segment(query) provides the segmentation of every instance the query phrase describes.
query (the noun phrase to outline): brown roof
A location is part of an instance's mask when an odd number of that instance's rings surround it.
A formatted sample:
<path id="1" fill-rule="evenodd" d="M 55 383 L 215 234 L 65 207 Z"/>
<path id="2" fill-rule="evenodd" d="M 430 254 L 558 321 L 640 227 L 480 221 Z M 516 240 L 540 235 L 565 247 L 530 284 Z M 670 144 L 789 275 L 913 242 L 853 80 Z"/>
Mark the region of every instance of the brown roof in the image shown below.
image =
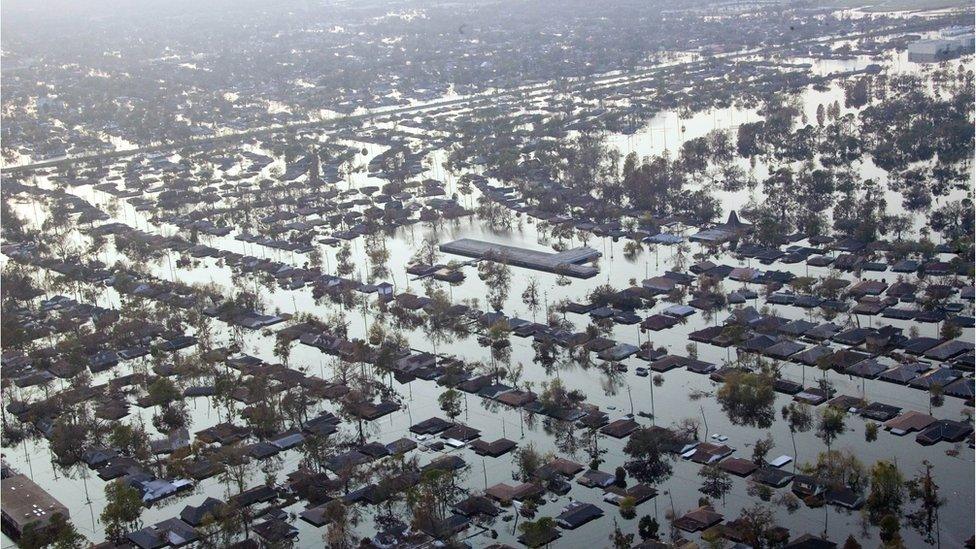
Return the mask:
<path id="1" fill-rule="evenodd" d="M 615 505 L 620 505 L 620 500 L 626 497 L 632 497 L 637 505 L 657 496 L 657 490 L 647 484 L 639 483 L 625 489 L 617 486 L 606 487 L 604 500 Z M 609 496 L 610 493 L 618 497 Z"/>
<path id="2" fill-rule="evenodd" d="M 627 418 L 623 418 L 614 421 L 600 429 L 601 432 L 610 436 L 618 439 L 626 437 L 639 427 L 638 423 L 632 419 Z"/>
<path id="3" fill-rule="evenodd" d="M 530 483 L 523 483 L 517 486 L 512 486 L 504 483 L 500 483 L 488 488 L 485 492 L 486 495 L 506 505 L 510 503 L 514 500 L 522 500 L 540 496 L 544 491 L 540 486 Z"/>
<path id="4" fill-rule="evenodd" d="M 885 429 L 902 431 L 906 433 L 923 429 L 936 421 L 934 417 L 915 411 L 908 411 L 884 423 Z"/>
<path id="5" fill-rule="evenodd" d="M 707 528 L 721 522 L 724 518 L 722 514 L 715 512 L 711 506 L 702 506 L 695 510 L 689 512 L 674 521 L 674 525 L 681 529 L 689 532 L 693 532 Z"/>
<path id="6" fill-rule="evenodd" d="M 725 445 L 718 445 L 706 442 L 702 442 L 695 448 L 695 452 L 689 457 L 693 461 L 702 464 L 712 463 L 732 453 L 735 450 Z"/>
<path id="7" fill-rule="evenodd" d="M 497 401 L 510 406 L 520 407 L 537 399 L 535 393 L 518 390 L 514 390 L 503 393 L 497 397 Z"/>
<path id="8" fill-rule="evenodd" d="M 540 485 L 532 483 L 523 483 L 515 488 L 514 497 L 515 500 L 520 501 L 536 498 L 541 496 L 546 492 Z"/>
<path id="9" fill-rule="evenodd" d="M 719 463 L 719 467 L 724 470 L 735 475 L 744 477 L 749 475 L 759 467 L 755 463 L 750 460 L 739 458 L 728 458 Z"/>
<path id="10" fill-rule="evenodd" d="M 570 477 L 574 476 L 584 469 L 582 465 L 564 458 L 558 457 L 551 461 L 548 465 L 558 471 L 565 476 Z"/>
<path id="11" fill-rule="evenodd" d="M 486 495 L 504 504 L 510 504 L 514 498 L 516 487 L 503 483 L 499 483 L 488 488 L 485 492 Z"/>
<path id="12" fill-rule="evenodd" d="M 515 448 L 518 444 L 508 439 L 502 438 L 489 443 L 482 439 L 475 440 L 470 445 L 476 454 L 484 456 L 497 457 L 501 456 Z"/>
<path id="13" fill-rule="evenodd" d="M 441 438 L 449 438 L 464 441 L 469 441 L 479 437 L 480 435 L 480 430 L 461 424 L 457 424 L 445 430 L 440 434 Z"/>

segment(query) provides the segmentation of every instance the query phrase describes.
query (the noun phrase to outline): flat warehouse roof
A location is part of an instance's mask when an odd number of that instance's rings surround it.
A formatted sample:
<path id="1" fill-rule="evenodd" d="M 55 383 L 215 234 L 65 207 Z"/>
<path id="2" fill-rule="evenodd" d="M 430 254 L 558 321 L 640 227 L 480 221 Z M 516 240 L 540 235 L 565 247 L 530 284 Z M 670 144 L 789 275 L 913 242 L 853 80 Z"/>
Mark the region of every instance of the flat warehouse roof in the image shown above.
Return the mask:
<path id="1" fill-rule="evenodd" d="M 599 271 L 596 267 L 581 264 L 601 257 L 601 253 L 589 247 L 575 248 L 558 253 L 545 252 L 471 239 L 460 239 L 439 246 L 441 251 L 478 259 L 491 258 L 510 265 L 583 278 L 595 276 Z"/>
<path id="2" fill-rule="evenodd" d="M 62 514 L 65 518 L 69 518 L 69 513 L 67 508 L 42 488 L 27 477 L 21 474 L 17 474 L 0 480 L 2 505 L 2 511 L 4 515 L 20 533 L 28 525 L 35 522 L 42 524 L 48 523 L 53 515 L 58 513 Z"/>

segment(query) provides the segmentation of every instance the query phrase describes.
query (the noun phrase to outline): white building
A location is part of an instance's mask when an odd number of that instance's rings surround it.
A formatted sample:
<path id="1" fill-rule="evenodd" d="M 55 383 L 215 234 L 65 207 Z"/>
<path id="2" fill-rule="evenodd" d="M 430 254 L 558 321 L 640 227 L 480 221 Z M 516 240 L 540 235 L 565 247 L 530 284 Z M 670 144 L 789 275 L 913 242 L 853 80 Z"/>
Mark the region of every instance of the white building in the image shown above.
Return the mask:
<path id="1" fill-rule="evenodd" d="M 920 40 L 908 46 L 908 60 L 915 62 L 938 62 L 973 52 L 976 47 L 976 38 L 973 33 L 972 27 L 956 27 L 947 27 L 940 32 L 941 38 L 924 40 Z"/>

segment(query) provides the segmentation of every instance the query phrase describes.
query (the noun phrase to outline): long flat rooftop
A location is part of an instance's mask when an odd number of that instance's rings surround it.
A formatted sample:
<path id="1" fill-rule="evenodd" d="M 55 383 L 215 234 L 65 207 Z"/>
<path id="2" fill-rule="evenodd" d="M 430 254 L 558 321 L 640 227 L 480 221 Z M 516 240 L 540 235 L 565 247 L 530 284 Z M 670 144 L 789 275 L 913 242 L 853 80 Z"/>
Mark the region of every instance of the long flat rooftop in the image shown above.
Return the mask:
<path id="1" fill-rule="evenodd" d="M 17 474 L 3 479 L 0 483 L 0 495 L 3 520 L 20 535 L 25 527 L 33 523 L 40 525 L 46 525 L 55 514 L 62 514 L 65 519 L 69 518 L 69 511 L 65 506 L 29 478 L 21 474 Z"/>
<path id="2" fill-rule="evenodd" d="M 510 265 L 581 278 L 589 278 L 598 274 L 599 269 L 591 265 L 582 264 L 601 257 L 601 253 L 589 247 L 578 247 L 558 253 L 545 252 L 471 239 L 461 239 L 438 246 L 442 252 L 480 259 L 490 258 Z"/>

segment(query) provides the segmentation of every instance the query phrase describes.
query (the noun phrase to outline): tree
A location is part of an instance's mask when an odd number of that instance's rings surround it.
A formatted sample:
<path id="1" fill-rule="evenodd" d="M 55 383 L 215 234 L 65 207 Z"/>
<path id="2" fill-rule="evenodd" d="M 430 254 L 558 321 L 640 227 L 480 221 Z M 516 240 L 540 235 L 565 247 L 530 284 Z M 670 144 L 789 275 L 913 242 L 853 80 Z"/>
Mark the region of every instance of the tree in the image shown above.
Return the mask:
<path id="1" fill-rule="evenodd" d="M 923 464 L 922 469 L 914 478 L 906 483 L 909 500 L 917 505 L 917 509 L 905 515 L 909 525 L 922 536 L 927 543 L 933 544 L 938 536 L 939 510 L 947 501 L 939 495 L 939 487 L 932 476 L 933 465 L 926 460 Z"/>
<path id="2" fill-rule="evenodd" d="M 654 484 L 661 481 L 671 474 L 673 457 L 668 451 L 669 447 L 678 442 L 678 437 L 669 430 L 661 428 L 639 428 L 633 432 L 623 451 L 632 458 L 625 466 L 631 476 L 642 482 Z"/>
<path id="3" fill-rule="evenodd" d="M 147 390 L 152 404 L 163 406 L 168 404 L 181 398 L 182 394 L 173 382 L 167 378 L 163 377 L 159 377 L 152 383 L 148 386 Z"/>
<path id="4" fill-rule="evenodd" d="M 127 533 L 141 528 L 140 517 L 143 509 L 142 500 L 138 490 L 128 485 L 121 480 L 117 480 L 106 485 L 105 490 L 106 504 L 100 516 L 100 521 L 105 527 L 106 537 L 115 542 L 121 542 Z"/>
<path id="5" fill-rule="evenodd" d="M 283 415 L 287 417 L 292 423 L 303 429 L 305 421 L 308 419 L 308 412 L 310 407 L 311 399 L 309 395 L 309 391 L 304 385 L 296 385 L 296 386 L 286 390 L 280 400 L 279 406 Z"/>
<path id="6" fill-rule="evenodd" d="M 689 441 L 695 441 L 699 440 L 699 430 L 703 427 L 700 419 L 693 417 L 689 417 L 679 420 L 672 428 L 680 440 Z"/>
<path id="7" fill-rule="evenodd" d="M 438 345 L 450 341 L 458 324 L 455 317 L 450 312 L 452 305 L 446 292 L 442 289 L 431 286 L 428 290 L 429 303 L 426 309 L 427 313 L 423 327 L 424 333 L 433 346 L 433 353 L 437 354 Z"/>
<path id="8" fill-rule="evenodd" d="M 452 423 L 462 412 L 462 396 L 460 392 L 452 388 L 450 388 L 438 397 L 438 402 L 441 409 L 451 419 Z"/>
<path id="9" fill-rule="evenodd" d="M 940 232 L 947 241 L 952 242 L 962 241 L 968 238 L 971 243 L 974 232 L 974 216 L 974 203 L 970 198 L 965 198 L 960 201 L 951 201 L 932 211 L 930 224 L 934 230 Z"/>
<path id="10" fill-rule="evenodd" d="M 440 254 L 438 247 L 436 234 L 430 233 L 424 237 L 418 249 L 411 258 L 411 263 L 426 265 L 433 265 L 437 263 Z"/>
<path id="11" fill-rule="evenodd" d="M 905 489 L 904 480 L 898 468 L 894 463 L 882 460 L 877 462 L 872 468 L 871 473 L 870 492 L 866 501 L 866 508 L 872 522 L 878 523 L 884 515 L 891 513 L 899 514 L 903 503 Z"/>
<path id="12" fill-rule="evenodd" d="M 152 418 L 152 425 L 159 431 L 163 433 L 169 433 L 187 426 L 189 419 L 189 411 L 186 403 L 181 401 L 171 403 L 161 406 L 160 410 Z"/>
<path id="13" fill-rule="evenodd" d="M 206 513 L 199 528 L 200 536 L 199 546 L 203 549 L 221 549 L 233 545 L 237 540 L 238 535 L 245 531 L 244 514 L 243 509 L 234 509 L 228 506 L 220 506 L 212 512 Z"/>
<path id="14" fill-rule="evenodd" d="M 383 237 L 378 235 L 369 235 L 365 240 L 365 251 L 370 264 L 369 275 L 369 281 L 381 280 L 389 277 L 389 271 L 387 264 L 390 254 Z"/>
<path id="15" fill-rule="evenodd" d="M 962 334 L 962 330 L 961 326 L 951 318 L 944 321 L 943 322 L 939 332 L 941 338 L 948 340 L 959 338 Z"/>
<path id="16" fill-rule="evenodd" d="M 878 424 L 874 423 L 865 423 L 865 442 L 873 442 L 877 440 L 879 429 Z"/>
<path id="17" fill-rule="evenodd" d="M 872 78 L 868 76 L 848 81 L 844 84 L 845 97 L 845 107 L 852 108 L 860 108 L 870 102 L 871 98 Z"/>
<path id="18" fill-rule="evenodd" d="M 771 435 L 767 433 L 765 437 L 757 440 L 754 445 L 752 460 L 757 465 L 761 466 L 765 464 L 767 454 L 771 451 L 775 444 Z"/>
<path id="19" fill-rule="evenodd" d="M 344 277 L 348 276 L 354 272 L 355 266 L 352 261 L 352 253 L 351 248 L 348 242 L 344 242 L 336 256 L 337 263 L 336 270 L 339 276 Z"/>
<path id="20" fill-rule="evenodd" d="M 514 475 L 523 482 L 527 482 L 542 465 L 543 458 L 536 448 L 533 442 L 524 445 L 520 445 L 513 453 L 513 460 L 515 467 Z"/>
<path id="21" fill-rule="evenodd" d="M 26 549 L 39 549 L 43 547 L 52 547 L 56 549 L 80 549 L 88 545 L 87 540 L 79 533 L 71 522 L 67 520 L 62 513 L 54 513 L 47 524 L 39 527 L 37 522 L 31 523 L 26 526 L 17 542 L 17 546 Z"/>
<path id="22" fill-rule="evenodd" d="M 507 298 L 511 280 L 511 270 L 505 262 L 505 258 L 493 256 L 492 254 L 485 254 L 482 261 L 478 262 L 478 270 L 479 278 L 485 283 L 488 288 L 488 292 L 487 299 L 492 308 L 499 312 L 502 309 Z"/>
<path id="23" fill-rule="evenodd" d="M 880 537 L 887 547 L 899 547 L 901 544 L 900 530 L 901 526 L 898 517 L 893 514 L 887 514 L 881 519 L 879 524 L 880 530 Z"/>
<path id="24" fill-rule="evenodd" d="M 610 536 L 610 539 L 613 543 L 613 547 L 616 549 L 630 549 L 633 545 L 635 535 L 632 533 L 624 533 L 619 527 L 619 526 L 614 518 L 614 529 Z"/>
<path id="25" fill-rule="evenodd" d="M 812 415 L 808 405 L 801 403 L 794 402 L 782 408 L 782 416 L 787 422 L 789 427 L 794 453 L 794 468 L 795 466 L 797 449 L 794 435 L 798 432 L 807 432 L 812 426 Z"/>
<path id="26" fill-rule="evenodd" d="M 317 472 L 325 472 L 328 467 L 331 458 L 333 445 L 326 440 L 326 437 L 316 434 L 309 434 L 299 449 L 302 455 L 302 459 L 298 467 Z"/>
<path id="27" fill-rule="evenodd" d="M 586 394 L 577 389 L 571 390 L 567 390 L 561 379 L 557 378 L 542 383 L 542 390 L 538 399 L 544 411 L 549 412 L 558 412 L 573 407 L 586 400 Z"/>
<path id="28" fill-rule="evenodd" d="M 543 369 L 547 375 L 552 375 L 557 362 L 557 354 L 558 350 L 553 339 L 549 337 L 541 337 L 535 339 L 532 344 L 534 352 L 533 362 L 542 366 Z"/>
<path id="29" fill-rule="evenodd" d="M 710 497 L 724 499 L 726 495 L 732 488 L 732 481 L 730 475 L 722 469 L 714 465 L 709 464 L 699 469 L 699 475 L 703 480 L 699 491 Z"/>
<path id="30" fill-rule="evenodd" d="M 746 493 L 752 497 L 758 497 L 761 501 L 767 502 L 771 500 L 774 494 L 773 490 L 767 485 L 751 481 L 747 483 L 747 488 Z"/>
<path id="31" fill-rule="evenodd" d="M 529 282 L 521 297 L 523 302 L 527 307 L 533 316 L 533 323 L 535 320 L 537 311 L 539 310 L 541 304 L 538 285 L 538 281 L 535 277 L 531 277 Z"/>
<path id="32" fill-rule="evenodd" d="M 340 400 L 340 411 L 346 417 L 355 420 L 357 424 L 358 437 L 361 444 L 365 444 L 364 418 L 363 416 L 364 408 L 373 404 L 375 398 L 377 393 L 376 387 L 371 379 L 364 375 L 356 374 L 348 382 L 350 389 Z"/>
<path id="33" fill-rule="evenodd" d="M 543 517 L 535 521 L 525 521 L 519 528 L 522 534 L 520 541 L 530 548 L 540 547 L 548 544 L 553 537 L 556 525 L 553 517 Z"/>
<path id="34" fill-rule="evenodd" d="M 509 337 L 511 333 L 511 329 L 508 323 L 505 319 L 500 319 L 489 327 L 486 335 L 478 339 L 480 343 L 488 345 L 490 349 L 491 365 L 491 373 L 496 383 L 499 382 L 501 375 L 505 372 L 504 365 L 507 365 L 511 355 L 511 344 Z"/>
<path id="35" fill-rule="evenodd" d="M 622 467 L 617 467 L 615 470 L 615 478 L 614 482 L 615 486 L 622 488 L 626 488 L 626 469 Z"/>
<path id="36" fill-rule="evenodd" d="M 451 514 L 451 508 L 455 502 L 456 486 L 457 480 L 454 471 L 435 468 L 422 472 L 419 483 L 408 492 L 407 500 L 413 514 L 412 527 L 431 535 L 440 540 L 446 540 L 454 534 L 447 526 L 447 519 Z"/>
<path id="37" fill-rule="evenodd" d="M 324 256 L 325 252 L 322 246 L 314 245 L 312 250 L 308 253 L 309 259 L 309 265 L 311 269 L 321 272 L 324 266 L 325 257 Z"/>
<path id="38" fill-rule="evenodd" d="M 279 334 L 275 341 L 275 345 L 273 351 L 274 356 L 280 360 L 284 366 L 288 367 L 291 350 L 291 341 L 290 339 Z"/>
<path id="39" fill-rule="evenodd" d="M 736 145 L 737 151 L 742 158 L 751 158 L 762 154 L 764 145 L 761 141 L 760 137 L 763 132 L 764 122 L 758 122 L 741 124 L 738 129 Z"/>
<path id="40" fill-rule="evenodd" d="M 763 372 L 743 372 L 737 371 L 729 374 L 717 394 L 717 399 L 733 424 L 754 426 L 760 428 L 767 428 L 772 425 L 775 416 L 775 412 L 772 406 L 775 400 L 775 394 L 772 377 Z"/>
<path id="41" fill-rule="evenodd" d="M 820 412 L 819 422 L 817 426 L 817 436 L 823 440 L 829 451 L 832 443 L 837 437 L 845 431 L 846 427 L 845 423 L 846 415 L 843 410 L 830 406 Z"/>
<path id="42" fill-rule="evenodd" d="M 868 476 L 864 466 L 853 452 L 847 449 L 842 450 L 828 450 L 819 454 L 816 463 L 812 466 L 805 466 L 803 470 L 814 477 L 820 485 L 837 490 L 847 488 L 858 494 L 862 494 L 868 482 Z"/>
<path id="43" fill-rule="evenodd" d="M 929 413 L 931 414 L 933 408 L 941 407 L 944 403 L 944 388 L 939 382 L 933 382 L 929 388 Z"/>
<path id="44" fill-rule="evenodd" d="M 660 526 L 656 518 L 652 517 L 649 515 L 644 515 L 638 523 L 638 533 L 641 539 L 646 541 L 649 540 L 657 539 Z"/>
<path id="45" fill-rule="evenodd" d="M 740 513 L 738 522 L 739 528 L 743 535 L 745 543 L 756 549 L 776 546 L 776 526 L 774 514 L 769 506 L 757 503 L 749 507 L 743 508 Z"/>
<path id="46" fill-rule="evenodd" d="M 220 448 L 218 455 L 224 470 L 219 475 L 219 480 L 226 485 L 228 493 L 235 494 L 245 492 L 248 482 L 253 472 L 251 459 L 242 446 L 236 445 L 229 445 Z M 234 491 L 231 490 L 231 485 L 233 485 Z"/>
<path id="47" fill-rule="evenodd" d="M 391 519 L 397 519 L 398 511 L 402 502 L 406 499 L 408 486 L 404 486 L 404 479 L 413 479 L 418 469 L 416 456 L 408 458 L 404 453 L 398 453 L 389 458 L 373 462 L 369 468 L 368 477 L 377 488 L 383 500 L 380 506 L 382 510 L 378 517 L 383 520 Z"/>
<path id="48" fill-rule="evenodd" d="M 50 448 L 62 465 L 72 465 L 80 461 L 84 449 L 84 442 L 94 430 L 96 424 L 95 419 L 88 411 L 88 407 L 71 407 L 55 421 L 50 437 Z"/>
<path id="49" fill-rule="evenodd" d="M 622 518 L 629 520 L 633 519 L 636 515 L 636 501 L 634 497 L 630 496 L 626 496 L 621 499 L 619 503 L 619 511 Z"/>
<path id="50" fill-rule="evenodd" d="M 333 549 L 351 549 L 357 545 L 354 532 L 354 528 L 358 520 L 357 516 L 339 499 L 333 499 L 326 506 L 324 515 L 328 523 L 328 527 L 325 533 L 324 538 L 327 546 Z"/>
<path id="51" fill-rule="evenodd" d="M 132 425 L 121 423 L 117 423 L 113 425 L 108 437 L 111 445 L 121 453 L 137 460 L 144 461 L 148 460 L 152 456 L 149 437 L 145 430 L 140 424 Z"/>

